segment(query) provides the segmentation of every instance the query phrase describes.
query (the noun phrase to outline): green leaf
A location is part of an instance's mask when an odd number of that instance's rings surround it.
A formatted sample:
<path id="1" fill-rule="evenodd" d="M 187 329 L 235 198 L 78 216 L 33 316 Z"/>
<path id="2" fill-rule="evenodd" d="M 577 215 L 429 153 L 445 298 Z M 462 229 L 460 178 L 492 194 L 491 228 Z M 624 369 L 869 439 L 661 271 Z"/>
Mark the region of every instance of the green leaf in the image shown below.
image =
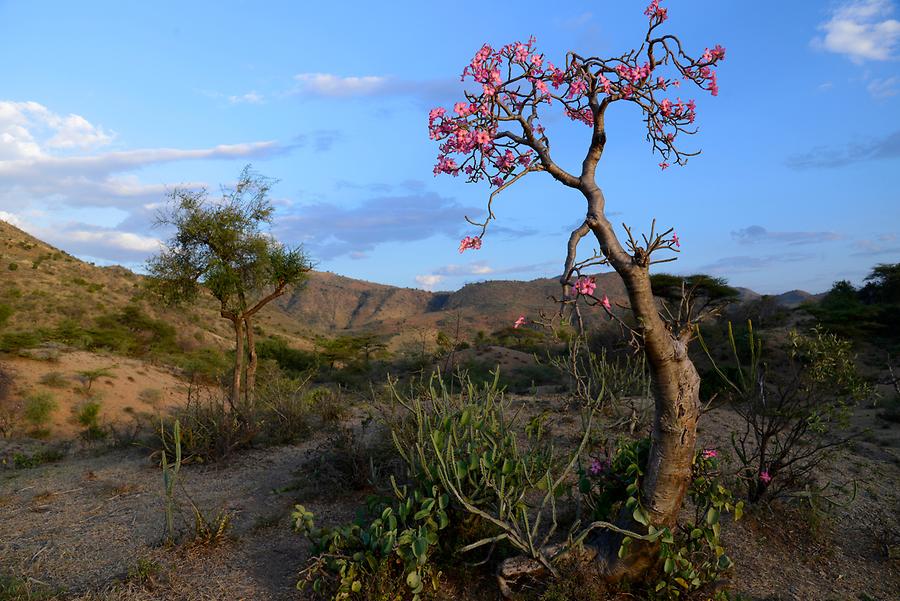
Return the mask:
<path id="1" fill-rule="evenodd" d="M 642 507 L 636 506 L 633 512 L 633 518 L 639 523 L 645 526 L 649 525 L 649 521 Z"/>
<path id="2" fill-rule="evenodd" d="M 672 558 L 668 558 L 665 560 L 664 567 L 664 571 L 666 574 L 670 574 L 674 571 L 675 565 L 674 561 Z"/>
<path id="3" fill-rule="evenodd" d="M 743 515 L 744 505 L 744 501 L 740 501 L 735 505 L 734 512 L 734 518 L 736 522 L 741 519 Z"/>
<path id="4" fill-rule="evenodd" d="M 423 590 L 423 585 L 421 577 L 416 571 L 412 571 L 407 575 L 406 582 L 407 584 L 414 594 L 417 594 Z"/>

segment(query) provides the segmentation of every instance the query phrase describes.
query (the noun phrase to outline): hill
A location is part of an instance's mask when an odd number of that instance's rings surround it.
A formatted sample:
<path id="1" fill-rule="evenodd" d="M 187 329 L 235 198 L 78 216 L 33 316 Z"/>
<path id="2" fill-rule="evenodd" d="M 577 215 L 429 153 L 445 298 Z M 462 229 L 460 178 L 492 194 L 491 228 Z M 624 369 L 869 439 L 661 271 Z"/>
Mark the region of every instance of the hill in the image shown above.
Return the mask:
<path id="1" fill-rule="evenodd" d="M 557 279 L 545 278 L 526 281 L 489 281 L 469 284 L 456 291 L 432 292 L 362 281 L 326 272 L 313 272 L 306 284 L 280 298 L 260 312 L 256 323 L 263 335 L 280 335 L 297 348 L 312 348 L 317 338 L 365 332 L 383 335 L 392 350 L 410 342 L 431 339 L 439 329 L 453 336 L 458 328 L 462 338 L 473 338 L 478 331 L 489 333 L 510 324 L 521 314 L 531 320 L 555 313 L 558 307 L 553 298 L 562 294 Z M 205 347 L 231 349 L 232 337 L 228 322 L 219 318 L 213 298 L 203 297 L 197 305 L 174 308 L 161 306 L 145 292 L 142 276 L 119 266 L 99 267 L 80 260 L 37 239 L 10 224 L 0 221 L 0 303 L 12 311 L 4 331 L 23 332 L 51 328 L 85 326 L 122 315 L 128 307 L 173 329 L 177 347 L 185 352 Z M 616 273 L 597 274 L 598 291 L 608 295 L 613 304 L 626 302 L 627 298 L 623 283 Z M 816 297 L 797 290 L 773 297 L 780 304 L 789 308 Z M 587 324 L 604 323 L 601 311 L 583 311 Z M 741 301 L 761 298 L 755 291 L 741 288 Z"/>

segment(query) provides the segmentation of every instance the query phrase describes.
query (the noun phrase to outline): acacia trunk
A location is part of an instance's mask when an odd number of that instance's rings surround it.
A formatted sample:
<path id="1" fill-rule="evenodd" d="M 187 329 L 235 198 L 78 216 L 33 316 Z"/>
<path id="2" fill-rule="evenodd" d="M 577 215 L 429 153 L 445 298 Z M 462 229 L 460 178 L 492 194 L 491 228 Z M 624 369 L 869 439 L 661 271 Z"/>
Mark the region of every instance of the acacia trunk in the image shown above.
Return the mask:
<path id="1" fill-rule="evenodd" d="M 612 266 L 622 278 L 627 290 L 631 308 L 636 319 L 650 373 L 655 406 L 649 457 L 642 484 L 641 501 L 655 527 L 674 526 L 690 482 L 698 419 L 700 414 L 699 391 L 700 378 L 686 351 L 691 332 L 672 334 L 659 314 L 650 284 L 649 257 L 642 257 L 639 252 L 633 256 L 623 249 L 603 212 L 604 200 L 599 188 L 586 193 L 589 209 L 586 221 Z M 603 530 L 592 543 L 597 547 L 598 555 L 606 563 L 604 570 L 609 580 L 640 579 L 652 566 L 656 557 L 656 544 L 634 540 L 626 557 L 617 558 L 622 536 Z M 623 511 L 618 518 L 619 525 L 635 531 L 645 531 L 643 527 L 634 521 L 630 511 Z"/>
<path id="2" fill-rule="evenodd" d="M 244 346 L 243 321 L 238 316 L 232 319 L 235 335 L 236 344 L 232 387 L 230 401 L 232 412 L 239 405 L 242 385 L 242 376 L 244 361 Z"/>
<path id="3" fill-rule="evenodd" d="M 255 391 L 255 379 L 258 363 L 258 359 L 255 345 L 254 334 L 250 317 L 245 317 L 244 322 L 246 333 L 248 352 L 249 357 L 246 374 L 246 395 L 249 401 Z"/>

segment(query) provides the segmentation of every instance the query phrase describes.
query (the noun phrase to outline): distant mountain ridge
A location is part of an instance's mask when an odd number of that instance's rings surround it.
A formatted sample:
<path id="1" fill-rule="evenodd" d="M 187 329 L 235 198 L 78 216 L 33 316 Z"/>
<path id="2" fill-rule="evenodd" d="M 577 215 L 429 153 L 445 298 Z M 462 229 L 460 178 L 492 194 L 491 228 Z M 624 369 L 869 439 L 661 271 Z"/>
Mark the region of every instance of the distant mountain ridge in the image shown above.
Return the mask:
<path id="1" fill-rule="evenodd" d="M 556 278 L 541 278 L 528 281 L 496 280 L 467 284 L 458 290 L 433 292 L 387 285 L 355 279 L 328 272 L 313 272 L 305 285 L 281 297 L 261 312 L 257 322 L 265 333 L 282 335 L 300 346 L 311 346 L 316 337 L 366 331 L 382 334 L 396 345 L 443 330 L 452 336 L 458 327 L 462 338 L 471 338 L 480 330 L 487 333 L 512 324 L 520 314 L 531 320 L 557 312 L 561 288 Z M 67 318 L 88 319 L 135 302 L 143 303 L 148 312 L 177 326 L 184 337 L 230 346 L 230 336 L 226 322 L 218 318 L 213 299 L 207 297 L 198 307 L 168 308 L 159 306 L 142 294 L 141 276 L 121 267 L 97 267 L 79 260 L 0 220 L 0 303 L 15 304 L 11 327 L 27 327 L 38 323 L 47 326 Z M 614 304 L 628 301 L 624 285 L 616 273 L 597 274 L 597 294 L 606 294 Z M 818 297 L 796 289 L 773 297 L 779 304 L 791 308 Z M 588 324 L 604 322 L 602 310 L 582 311 Z M 742 302 L 762 298 L 757 292 L 739 287 Z"/>

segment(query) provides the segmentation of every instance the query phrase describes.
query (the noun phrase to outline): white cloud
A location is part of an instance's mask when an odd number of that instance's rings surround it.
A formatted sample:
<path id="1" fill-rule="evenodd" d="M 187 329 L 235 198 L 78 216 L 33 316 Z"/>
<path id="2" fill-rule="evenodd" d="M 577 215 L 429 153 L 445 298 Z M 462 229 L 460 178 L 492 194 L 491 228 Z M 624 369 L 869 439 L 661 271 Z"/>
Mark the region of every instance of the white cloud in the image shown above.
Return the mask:
<path id="1" fill-rule="evenodd" d="M 229 102 L 233 104 L 259 104 L 263 102 L 264 98 L 263 96 L 255 91 L 251 91 L 241 95 L 233 95 L 228 97 Z"/>
<path id="2" fill-rule="evenodd" d="M 303 73 L 293 76 L 296 83 L 295 93 L 315 96 L 332 97 L 367 96 L 380 93 L 386 90 L 388 86 L 388 78 L 380 76 L 355 76 L 345 77 L 324 73 Z"/>
<path id="3" fill-rule="evenodd" d="M 24 226 L 24 222 L 15 214 L 5 211 L 0 210 L 0 220 L 4 221 L 14 226 L 21 228 Z"/>
<path id="4" fill-rule="evenodd" d="M 171 187 L 167 182 L 145 182 L 132 173 L 149 165 L 185 161 L 208 160 L 244 160 L 285 152 L 302 144 L 298 143 L 283 145 L 275 141 L 264 141 L 221 145 L 198 149 L 152 148 L 98 152 L 97 148 L 109 143 L 114 136 L 78 114 L 61 115 L 36 102 L 0 101 L 0 217 L 51 243 L 70 251 L 113 262 L 129 259 L 140 260 L 158 249 L 158 240 L 149 234 L 156 208 Z M 72 209 L 79 210 L 82 215 L 99 215 L 93 224 L 65 222 L 73 217 Z M 203 187 L 202 183 L 173 183 L 193 188 Z M 25 222 L 23 215 L 38 215 Z M 121 222 L 109 221 L 111 215 Z M 106 210 L 111 207 L 118 210 L 112 213 Z M 92 221 L 92 217 L 78 219 Z"/>
<path id="5" fill-rule="evenodd" d="M 427 274 L 425 275 L 419 275 L 415 276 L 415 282 L 424 289 L 430 291 L 434 290 L 436 286 L 444 280 L 445 276 L 434 274 Z"/>
<path id="6" fill-rule="evenodd" d="M 24 102 L 0 101 L 0 160 L 34 159 L 46 156 L 46 149 L 89 149 L 109 144 L 114 136 L 91 123 L 81 115 L 71 114 L 64 116 L 53 112 L 43 105 L 34 101 Z"/>
<path id="7" fill-rule="evenodd" d="M 112 230 L 92 230 L 76 229 L 66 231 L 56 238 L 82 245 L 90 245 L 94 244 L 120 250 L 138 253 L 144 255 L 158 251 L 161 247 L 161 241 L 155 238 L 132 233 Z"/>
<path id="8" fill-rule="evenodd" d="M 888 17 L 895 9 L 889 0 L 855 0 L 841 5 L 832 12 L 830 19 L 819 26 L 820 30 L 824 31 L 824 35 L 813 39 L 813 46 L 832 52 L 845 55 L 855 62 L 860 63 L 866 60 L 888 60 L 894 57 L 894 51 L 900 39 L 900 21 Z"/>

